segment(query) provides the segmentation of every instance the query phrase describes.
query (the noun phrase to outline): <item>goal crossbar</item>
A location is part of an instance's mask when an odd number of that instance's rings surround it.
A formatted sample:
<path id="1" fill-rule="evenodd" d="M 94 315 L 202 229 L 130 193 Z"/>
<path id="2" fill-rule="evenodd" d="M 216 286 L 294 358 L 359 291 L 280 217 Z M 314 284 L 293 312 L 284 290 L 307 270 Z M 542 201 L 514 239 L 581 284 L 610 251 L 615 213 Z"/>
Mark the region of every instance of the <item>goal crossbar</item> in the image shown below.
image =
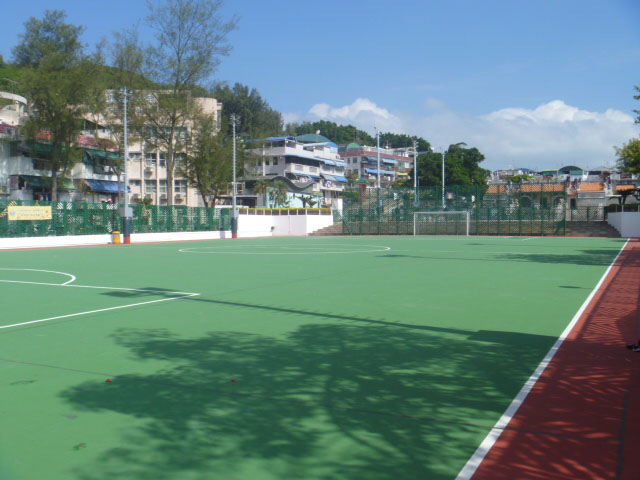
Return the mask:
<path id="1" fill-rule="evenodd" d="M 465 235 L 468 236 L 470 231 L 470 215 L 468 211 L 426 211 L 422 212 L 414 212 L 413 224 L 414 236 L 418 235 L 419 218 L 424 217 L 433 221 L 438 222 L 435 219 L 444 217 L 446 222 L 447 217 L 451 217 L 455 221 L 461 217 L 463 218 Z"/>

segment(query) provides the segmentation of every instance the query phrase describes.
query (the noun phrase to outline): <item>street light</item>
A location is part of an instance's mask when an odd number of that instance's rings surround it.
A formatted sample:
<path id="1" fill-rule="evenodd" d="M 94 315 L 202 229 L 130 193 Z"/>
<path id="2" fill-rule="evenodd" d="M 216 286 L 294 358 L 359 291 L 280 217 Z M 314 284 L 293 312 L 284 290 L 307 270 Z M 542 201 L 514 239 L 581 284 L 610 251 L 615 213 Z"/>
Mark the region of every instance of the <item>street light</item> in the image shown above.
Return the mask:
<path id="1" fill-rule="evenodd" d="M 442 205 L 443 211 L 446 207 L 445 202 L 445 153 L 443 149 L 442 154 Z"/>
<path id="2" fill-rule="evenodd" d="M 128 188 L 128 123 L 127 108 L 129 91 L 127 88 L 123 88 L 124 115 L 123 127 L 124 131 L 124 170 L 123 174 L 124 206 L 123 213 L 124 219 L 123 230 L 124 244 L 130 244 L 131 240 L 130 236 L 131 228 L 132 210 L 129 205 Z"/>
<path id="3" fill-rule="evenodd" d="M 231 218 L 232 238 L 236 239 L 238 234 L 238 225 L 236 201 L 236 193 L 237 189 L 236 184 L 236 123 L 239 119 L 239 118 L 236 114 L 232 114 L 230 117 L 232 124 L 233 146 L 233 172 L 232 195 L 232 213 Z"/>
<path id="4" fill-rule="evenodd" d="M 377 149 L 377 187 L 379 190 L 381 186 L 380 181 L 380 150 L 379 135 L 379 131 L 375 125 L 374 129 L 376 133 Z"/>

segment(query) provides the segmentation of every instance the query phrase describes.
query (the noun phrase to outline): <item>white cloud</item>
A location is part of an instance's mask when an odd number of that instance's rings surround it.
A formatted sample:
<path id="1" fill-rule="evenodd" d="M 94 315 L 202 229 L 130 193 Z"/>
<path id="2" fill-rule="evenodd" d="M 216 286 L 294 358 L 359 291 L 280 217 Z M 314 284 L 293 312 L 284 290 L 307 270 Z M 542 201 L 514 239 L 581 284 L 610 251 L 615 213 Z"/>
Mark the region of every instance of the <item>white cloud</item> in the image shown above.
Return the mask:
<path id="1" fill-rule="evenodd" d="M 470 146 L 477 147 L 486 157 L 483 167 L 496 170 L 508 166 L 540 169 L 555 168 L 570 164 L 575 164 L 587 168 L 615 163 L 614 146 L 618 146 L 639 133 L 633 117 L 619 110 L 609 109 L 604 112 L 593 112 L 569 105 L 561 100 L 554 100 L 532 109 L 517 107 L 505 108 L 483 115 L 471 115 L 453 111 L 438 99 L 430 98 L 424 101 L 425 115 L 417 117 L 400 112 L 393 112 L 366 98 L 359 98 L 352 103 L 338 108 L 326 103 L 314 105 L 307 114 L 297 118 L 311 121 L 321 119 L 343 124 L 352 124 L 372 134 L 374 124 L 384 131 L 419 135 L 430 141 L 435 148 L 446 148 L 449 144 L 464 141 Z"/>

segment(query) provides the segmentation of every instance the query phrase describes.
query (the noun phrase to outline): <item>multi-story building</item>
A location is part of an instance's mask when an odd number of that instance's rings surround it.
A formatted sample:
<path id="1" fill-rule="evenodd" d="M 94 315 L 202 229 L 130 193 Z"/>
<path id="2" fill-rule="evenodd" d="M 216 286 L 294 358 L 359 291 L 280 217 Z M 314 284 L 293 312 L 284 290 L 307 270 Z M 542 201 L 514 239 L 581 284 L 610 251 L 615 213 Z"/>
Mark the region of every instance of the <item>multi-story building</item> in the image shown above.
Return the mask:
<path id="1" fill-rule="evenodd" d="M 377 147 L 365 146 L 361 146 L 356 143 L 352 143 L 341 149 L 340 155 L 347 164 L 347 170 L 355 173 L 360 178 L 364 178 L 373 184 L 377 184 L 378 172 L 378 151 Z M 379 172 L 381 185 L 386 185 L 394 182 L 397 180 L 408 177 L 409 173 L 413 168 L 413 148 L 379 148 L 380 166 Z"/>
<path id="2" fill-rule="evenodd" d="M 47 155 L 51 152 L 44 135 L 41 142 L 24 142 L 19 130 L 27 118 L 27 99 L 17 95 L 0 92 L 0 97 L 10 104 L 0 108 L 0 187 L 0 195 L 6 198 L 27 200 L 36 199 L 46 200 L 50 198 L 50 178 L 52 173 L 48 165 Z M 59 200 L 98 202 L 105 201 L 117 202 L 119 180 L 121 181 L 122 169 L 117 169 L 112 166 L 123 158 L 118 154 L 112 134 L 105 125 L 104 117 L 87 118 L 87 129 L 76 138 L 76 146 L 82 148 L 82 157 L 59 183 Z M 134 202 L 144 201 L 159 205 L 168 204 L 167 169 L 165 153 L 156 147 L 151 147 L 142 140 L 134 140 L 129 146 L 128 172 L 129 176 L 129 201 Z M 201 205 L 201 196 L 179 174 L 179 168 L 174 177 L 173 204 L 195 206 Z M 203 112 L 214 115 L 220 125 L 222 105 L 212 98 L 195 98 L 196 102 Z"/>
<path id="3" fill-rule="evenodd" d="M 318 134 L 308 134 L 296 137 L 292 136 L 272 137 L 258 141 L 262 146 L 251 150 L 254 160 L 249 164 L 244 166 L 247 172 L 254 179 L 274 180 L 283 177 L 291 182 L 296 188 L 303 187 L 310 187 L 303 189 L 319 199 L 320 206 L 340 208 L 341 194 L 348 181 L 345 175 L 346 164 L 338 152 L 338 146 L 325 137 Z"/>

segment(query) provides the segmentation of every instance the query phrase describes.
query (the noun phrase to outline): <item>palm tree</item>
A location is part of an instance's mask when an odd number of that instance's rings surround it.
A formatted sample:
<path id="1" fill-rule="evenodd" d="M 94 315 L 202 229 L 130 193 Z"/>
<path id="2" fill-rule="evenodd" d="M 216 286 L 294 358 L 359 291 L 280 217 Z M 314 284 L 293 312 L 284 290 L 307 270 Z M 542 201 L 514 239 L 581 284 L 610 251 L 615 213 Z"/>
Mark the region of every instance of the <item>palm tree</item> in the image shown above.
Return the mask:
<path id="1" fill-rule="evenodd" d="M 271 183 L 270 181 L 266 180 L 260 180 L 258 181 L 257 181 L 254 187 L 254 192 L 258 195 L 262 195 L 263 201 L 264 206 L 268 206 L 267 203 L 267 194 L 268 194 Z"/>

